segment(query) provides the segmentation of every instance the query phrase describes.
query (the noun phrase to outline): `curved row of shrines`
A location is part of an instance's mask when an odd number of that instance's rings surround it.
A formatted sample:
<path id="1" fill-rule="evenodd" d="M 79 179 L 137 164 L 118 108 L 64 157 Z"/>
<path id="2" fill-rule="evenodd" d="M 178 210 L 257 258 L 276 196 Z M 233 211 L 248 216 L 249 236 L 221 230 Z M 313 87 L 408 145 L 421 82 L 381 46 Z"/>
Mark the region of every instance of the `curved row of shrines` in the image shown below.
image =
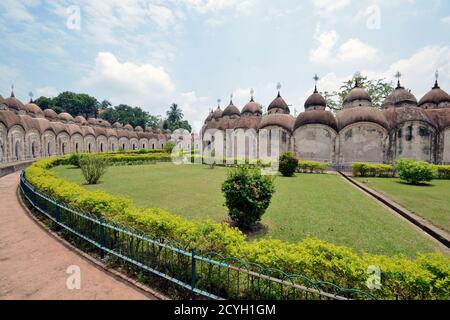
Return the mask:
<path id="1" fill-rule="evenodd" d="M 255 136 L 256 145 L 259 141 L 258 134 L 264 129 L 270 133 L 273 129 L 281 132 L 279 139 L 280 154 L 286 151 L 293 151 L 302 159 L 326 162 L 338 165 L 347 165 L 353 162 L 390 163 L 398 157 L 411 158 L 436 163 L 450 163 L 450 95 L 440 89 L 437 79 L 433 88 L 418 101 L 412 93 L 401 86 L 399 80 L 396 88 L 386 99 L 380 109 L 372 107 L 372 97 L 356 82 L 355 86 L 344 99 L 342 109 L 335 114 L 325 109 L 327 105 L 323 96 L 316 89 L 304 104 L 305 110 L 295 118 L 290 113 L 290 109 L 280 94 L 269 104 L 267 114 L 263 115 L 261 108 L 254 100 L 252 95 L 250 102 L 241 111 L 231 102 L 223 111 L 219 106 L 207 116 L 202 129 L 204 146 L 214 147 L 214 137 L 218 131 L 225 138 L 230 131 L 234 134 L 242 133 L 248 137 Z M 223 154 L 228 157 L 235 156 L 236 148 L 224 147 Z M 245 157 L 254 151 L 246 145 Z M 258 144 L 256 148 L 262 148 Z"/>
<path id="2" fill-rule="evenodd" d="M 164 144 L 171 138 L 171 131 L 167 130 L 163 132 L 159 130 L 144 129 L 138 125 L 135 129 L 129 124 L 123 126 L 117 122 L 112 125 L 106 120 L 94 118 L 86 119 L 82 116 L 73 117 L 65 112 L 58 114 L 51 109 L 42 110 L 32 101 L 26 104 L 19 101 L 12 92 L 10 97 L 5 99 L 0 96 L 0 163 L 6 163 L 29 160 L 51 156 L 62 155 L 74 152 L 102 152 L 124 150 L 132 150 L 141 148 L 154 149 L 164 148 Z"/>

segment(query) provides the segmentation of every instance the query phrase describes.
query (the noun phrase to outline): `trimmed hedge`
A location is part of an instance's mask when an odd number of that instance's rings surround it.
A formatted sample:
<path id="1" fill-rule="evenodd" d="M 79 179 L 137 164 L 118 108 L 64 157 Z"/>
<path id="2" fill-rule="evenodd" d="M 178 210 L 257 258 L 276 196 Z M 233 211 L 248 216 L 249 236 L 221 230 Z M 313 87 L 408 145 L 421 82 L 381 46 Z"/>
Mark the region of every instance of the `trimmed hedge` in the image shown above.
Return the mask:
<path id="1" fill-rule="evenodd" d="M 323 173 L 328 169 L 329 165 L 326 163 L 319 162 L 313 161 L 308 161 L 302 160 L 298 162 L 298 170 L 299 172 L 308 173 Z"/>
<path id="2" fill-rule="evenodd" d="M 392 165 L 384 164 L 374 164 L 359 162 L 354 162 L 352 165 L 353 176 L 366 177 L 393 177 L 395 174 L 395 170 Z"/>
<path id="3" fill-rule="evenodd" d="M 152 235 L 170 238 L 182 244 L 187 248 L 196 248 L 200 254 L 212 251 L 269 267 L 280 269 L 288 273 L 305 275 L 312 278 L 331 282 L 342 287 L 355 288 L 368 291 L 366 284 L 369 276 L 367 270 L 370 265 L 378 265 L 381 270 L 381 289 L 370 292 L 377 297 L 388 299 L 450 299 L 450 257 L 438 253 L 420 254 L 414 259 L 401 256 L 388 257 L 379 255 L 360 255 L 347 247 L 339 246 L 315 239 L 307 239 L 298 243 L 289 243 L 270 239 L 248 242 L 240 231 L 225 224 L 218 224 L 210 221 L 202 222 L 191 222 L 160 209 L 137 209 L 130 199 L 122 196 L 114 196 L 104 192 L 87 190 L 79 185 L 60 179 L 48 169 L 58 165 L 67 164 L 68 157 L 50 158 L 35 162 L 25 170 L 26 177 L 30 183 L 40 190 L 70 205 L 104 218 L 108 221 L 123 223 Z"/>
<path id="4" fill-rule="evenodd" d="M 436 172 L 436 178 L 439 179 L 450 179 L 450 165 L 434 165 Z"/>
<path id="5" fill-rule="evenodd" d="M 399 176 L 401 180 L 403 180 L 411 184 L 418 184 L 422 182 L 428 182 L 432 180 L 436 176 L 436 172 L 434 166 L 427 162 L 423 161 L 419 161 L 411 159 L 397 159 L 395 162 L 395 166 Z"/>

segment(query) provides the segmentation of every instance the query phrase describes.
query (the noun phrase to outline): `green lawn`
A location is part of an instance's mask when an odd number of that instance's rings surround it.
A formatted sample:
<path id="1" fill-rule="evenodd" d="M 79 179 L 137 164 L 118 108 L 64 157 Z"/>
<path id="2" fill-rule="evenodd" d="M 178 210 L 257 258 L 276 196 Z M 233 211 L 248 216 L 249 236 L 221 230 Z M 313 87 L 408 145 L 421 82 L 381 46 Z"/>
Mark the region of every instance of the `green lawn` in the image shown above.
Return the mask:
<path id="1" fill-rule="evenodd" d="M 367 182 L 366 185 L 378 191 L 406 208 L 412 212 L 428 220 L 436 226 L 448 231 L 450 231 L 450 180 L 433 180 L 430 185 L 421 185 L 417 186 L 404 183 L 399 178 L 357 178 L 362 182 Z"/>
<path id="2" fill-rule="evenodd" d="M 438 251 L 438 245 L 406 222 L 383 207 L 341 178 L 335 175 L 326 175 L 298 174 L 294 178 L 277 177 L 275 181 L 276 192 L 271 204 L 262 221 L 268 230 L 259 233 L 254 237 L 269 237 L 289 241 L 299 241 L 308 236 L 316 237 L 338 244 L 349 246 L 360 252 L 391 254 L 403 253 L 411 256 L 418 252 Z M 133 199 L 138 207 L 159 207 L 187 218 L 200 220 L 210 218 L 220 223 L 227 219 L 227 210 L 223 206 L 224 200 L 220 189 L 228 169 L 218 167 L 214 169 L 199 165 L 186 165 L 178 166 L 167 163 L 159 163 L 154 165 L 132 166 L 121 166 L 109 168 L 100 185 L 85 187 L 89 189 L 100 189 L 115 194 L 125 195 Z M 66 167 L 59 167 L 52 169 L 61 177 L 83 185 L 83 181 L 80 169 Z"/>

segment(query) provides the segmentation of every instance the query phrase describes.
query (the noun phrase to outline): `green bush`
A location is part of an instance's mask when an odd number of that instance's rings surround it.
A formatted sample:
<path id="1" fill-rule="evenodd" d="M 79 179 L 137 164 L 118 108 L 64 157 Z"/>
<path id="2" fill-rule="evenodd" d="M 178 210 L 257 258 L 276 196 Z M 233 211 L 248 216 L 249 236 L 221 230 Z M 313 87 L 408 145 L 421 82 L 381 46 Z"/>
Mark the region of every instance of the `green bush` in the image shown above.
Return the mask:
<path id="1" fill-rule="evenodd" d="M 399 175 L 400 179 L 401 179 L 411 184 L 418 184 L 422 182 L 426 182 L 431 181 L 434 177 L 436 173 L 434 166 L 424 161 L 419 161 L 408 159 L 399 159 L 395 161 L 396 169 Z"/>
<path id="2" fill-rule="evenodd" d="M 436 173 L 436 178 L 441 179 L 450 179 L 450 165 L 434 165 L 434 166 Z"/>
<path id="3" fill-rule="evenodd" d="M 79 161 L 82 156 L 82 154 L 78 153 L 73 153 L 69 155 L 68 162 L 69 164 L 79 168 L 80 166 Z"/>
<path id="4" fill-rule="evenodd" d="M 248 229 L 262 217 L 269 205 L 274 191 L 273 181 L 270 177 L 262 175 L 258 169 L 250 169 L 243 167 L 239 167 L 229 172 L 228 177 L 222 185 L 222 191 L 225 197 L 225 203 L 229 211 L 229 215 L 233 221 L 235 221 L 240 228 Z"/>
<path id="5" fill-rule="evenodd" d="M 104 174 L 108 166 L 108 160 L 103 157 L 98 156 L 89 154 L 84 154 L 79 160 L 79 165 L 81 169 L 83 175 L 85 179 L 88 184 L 97 184 L 100 179 Z"/>
<path id="6" fill-rule="evenodd" d="M 299 172 L 308 173 L 324 173 L 328 168 L 328 164 L 314 161 L 305 161 L 303 160 L 298 162 L 298 170 Z"/>
<path id="7" fill-rule="evenodd" d="M 328 281 L 344 288 L 353 288 L 368 291 L 366 284 L 369 275 L 366 270 L 373 264 L 381 269 L 381 288 L 369 292 L 380 299 L 450 299 L 450 259 L 447 255 L 435 253 L 420 254 L 414 259 L 399 256 L 389 257 L 378 255 L 359 255 L 351 249 L 315 239 L 306 239 L 298 243 L 289 243 L 272 239 L 256 240 L 248 242 L 240 231 L 225 224 L 219 224 L 208 221 L 204 222 L 195 222 L 189 221 L 160 209 L 138 209 L 129 198 L 111 195 L 105 192 L 88 190 L 77 184 L 59 178 L 49 170 L 55 166 L 68 164 L 68 157 L 42 159 L 35 162 L 25 170 L 26 179 L 38 190 L 80 210 L 104 218 L 107 222 L 120 223 L 142 231 L 150 237 L 166 237 L 178 242 L 187 249 L 197 248 L 199 254 L 215 251 L 227 257 L 235 257 L 250 263 L 256 263 L 267 267 L 281 270 L 286 273 L 303 275 L 316 280 Z M 303 284 L 299 278 L 294 281 Z M 279 273 L 273 276 L 280 277 Z"/>
<path id="8" fill-rule="evenodd" d="M 356 176 L 363 177 L 390 177 L 394 176 L 395 172 L 393 165 L 383 164 L 374 164 L 358 162 L 354 162 L 352 165 L 353 176 L 358 177 Z"/>
<path id="9" fill-rule="evenodd" d="M 175 148 L 175 143 L 172 141 L 167 141 L 165 145 L 164 144 L 164 149 L 167 153 L 171 154 L 173 149 Z"/>
<path id="10" fill-rule="evenodd" d="M 299 160 L 294 153 L 288 151 L 284 153 L 284 154 L 280 156 L 279 161 L 279 170 L 283 176 L 288 177 L 292 177 L 295 173 L 296 172 Z"/>

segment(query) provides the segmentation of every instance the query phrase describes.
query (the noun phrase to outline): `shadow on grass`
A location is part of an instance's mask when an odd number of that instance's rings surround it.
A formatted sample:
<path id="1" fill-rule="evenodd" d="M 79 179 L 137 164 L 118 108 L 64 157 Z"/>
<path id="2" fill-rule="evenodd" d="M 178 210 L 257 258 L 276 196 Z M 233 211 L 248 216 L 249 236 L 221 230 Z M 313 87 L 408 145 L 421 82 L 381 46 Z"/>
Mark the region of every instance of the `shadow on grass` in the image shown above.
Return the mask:
<path id="1" fill-rule="evenodd" d="M 396 183 L 408 186 L 426 187 L 434 187 L 436 186 L 430 183 L 424 183 L 412 184 L 401 180 L 397 180 L 397 181 L 394 182 Z"/>
<path id="2" fill-rule="evenodd" d="M 251 240 L 267 235 L 269 231 L 269 227 L 263 223 L 259 222 L 255 224 L 248 230 L 243 230 L 239 228 L 238 228 L 237 223 L 229 218 L 228 218 L 223 221 L 231 227 L 237 228 L 245 234 L 247 236 L 248 240 Z"/>

